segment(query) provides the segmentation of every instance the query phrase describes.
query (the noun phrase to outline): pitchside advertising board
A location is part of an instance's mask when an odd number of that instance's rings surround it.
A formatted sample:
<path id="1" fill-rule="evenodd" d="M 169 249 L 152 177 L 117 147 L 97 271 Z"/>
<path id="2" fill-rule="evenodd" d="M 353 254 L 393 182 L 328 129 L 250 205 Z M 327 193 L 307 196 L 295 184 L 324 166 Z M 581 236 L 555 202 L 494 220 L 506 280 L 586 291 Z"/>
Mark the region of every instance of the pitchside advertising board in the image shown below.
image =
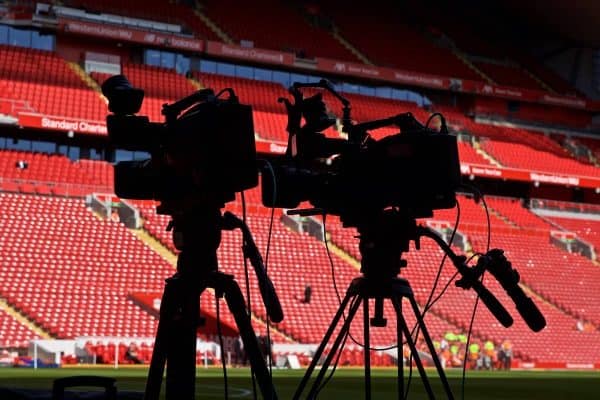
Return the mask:
<path id="1" fill-rule="evenodd" d="M 29 113 L 19 113 L 18 118 L 19 125 L 26 127 L 67 132 L 79 133 L 97 135 L 107 135 L 107 130 L 105 122 L 101 121 L 92 121 L 65 117 L 49 116 L 41 114 Z"/>

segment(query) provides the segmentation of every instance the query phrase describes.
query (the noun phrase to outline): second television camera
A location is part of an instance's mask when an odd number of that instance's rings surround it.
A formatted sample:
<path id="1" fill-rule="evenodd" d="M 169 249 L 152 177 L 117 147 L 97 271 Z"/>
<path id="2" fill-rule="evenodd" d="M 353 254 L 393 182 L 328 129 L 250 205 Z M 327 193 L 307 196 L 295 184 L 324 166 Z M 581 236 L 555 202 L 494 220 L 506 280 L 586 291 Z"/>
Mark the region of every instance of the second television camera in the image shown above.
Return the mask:
<path id="1" fill-rule="evenodd" d="M 456 137 L 448 134 L 444 121 L 440 133 L 420 124 L 409 112 L 383 119 L 356 124 L 351 121 L 349 101 L 337 93 L 328 81 L 322 80 L 317 83 L 296 83 L 289 89 L 294 101 L 279 99 L 287 106 L 289 139 L 287 151 L 284 157 L 268 165 L 264 172 L 266 176 L 262 180 L 263 203 L 270 207 L 295 208 L 303 201 L 308 201 L 321 212 L 341 216 L 345 226 L 356 226 L 357 220 L 368 218 L 388 207 L 398 208 L 405 216 L 412 218 L 430 217 L 434 209 L 453 208 L 456 202 L 455 192 L 461 181 Z M 327 115 L 321 92 L 305 99 L 301 89 L 315 87 L 327 90 L 343 104 L 343 130 L 348 136 L 348 140 L 326 137 L 322 132 L 336 122 Z M 388 126 L 396 126 L 402 132 L 376 141 L 369 135 L 368 131 Z"/>

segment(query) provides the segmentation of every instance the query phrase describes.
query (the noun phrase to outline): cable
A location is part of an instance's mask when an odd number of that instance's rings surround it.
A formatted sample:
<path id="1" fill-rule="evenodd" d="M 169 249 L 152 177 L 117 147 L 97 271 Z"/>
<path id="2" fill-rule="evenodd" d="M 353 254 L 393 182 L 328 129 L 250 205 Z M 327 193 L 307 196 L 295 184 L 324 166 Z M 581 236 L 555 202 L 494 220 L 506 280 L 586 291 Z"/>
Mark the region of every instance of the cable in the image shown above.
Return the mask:
<path id="1" fill-rule="evenodd" d="M 247 305 L 248 318 L 251 318 L 252 311 L 251 304 L 250 284 L 249 279 L 249 275 L 248 260 L 244 255 L 243 259 L 245 280 L 246 289 Z M 247 213 L 246 207 L 245 192 L 243 191 L 239 194 L 241 195 L 242 211 L 242 219 L 245 226 L 247 223 Z M 251 372 L 251 378 L 253 393 L 253 399 L 257 400 L 257 388 L 255 376 Z M 247 242 L 243 241 L 243 246 L 245 246 Z"/>
<path id="2" fill-rule="evenodd" d="M 329 248 L 327 236 L 326 223 L 326 213 L 322 214 L 323 235 L 323 239 L 325 244 L 326 252 L 328 259 L 330 264 L 333 284 L 336 296 L 340 305 L 341 305 L 342 301 L 337 284 L 335 277 L 335 268 L 332 256 Z M 345 314 L 344 317 L 345 320 Z"/>
<path id="3" fill-rule="evenodd" d="M 338 349 L 338 353 L 328 377 L 326 377 L 322 384 L 317 390 L 315 394 L 315 398 L 331 380 L 336 370 L 344 348 L 347 340 L 350 334 L 350 329 L 348 329 Z M 350 305 L 350 309 L 354 306 L 355 302 L 360 301 L 357 295 L 352 301 Z"/>
<path id="4" fill-rule="evenodd" d="M 458 274 L 458 272 L 454 274 L 444 287 L 440 294 L 432 301 L 434 295 L 440 280 L 444 265 L 448 257 L 447 253 L 444 253 L 430 293 L 422 312 L 421 317 L 424 323 L 425 316 L 431 307 L 441 298 Z M 460 203 L 457 200 L 456 205 L 457 212 L 453 231 L 448 241 L 448 245 L 451 246 L 457 233 L 461 215 Z M 412 359 L 413 357 L 412 350 L 409 359 L 409 374 L 408 376 L 405 394 L 405 400 L 408 396 L 410 385 L 412 378 Z M 414 341 L 416 344 L 420 331 L 418 322 L 416 322 L 411 332 L 411 340 L 413 335 L 415 336 Z M 432 357 L 437 356 L 432 354 Z"/>
<path id="5" fill-rule="evenodd" d="M 228 382 L 227 369 L 224 351 L 223 337 L 222 333 L 220 315 L 220 309 L 219 298 L 215 292 L 216 309 L 217 325 L 217 331 L 221 353 L 221 358 L 224 380 L 224 388 L 225 400 L 229 399 Z"/>
<path id="6" fill-rule="evenodd" d="M 466 365 L 469 352 L 469 345 L 475 318 L 476 313 L 480 299 L 479 295 L 477 295 L 473 309 L 468 331 L 466 344 L 465 353 L 462 370 L 461 389 L 461 399 L 464 400 L 465 389 L 466 371 Z M 482 283 L 485 274 L 485 270 L 481 276 L 481 281 Z"/>
<path id="7" fill-rule="evenodd" d="M 272 352 L 272 347 L 270 331 L 269 312 L 268 308 L 266 308 L 266 318 L 267 348 L 269 352 L 267 356 L 268 361 L 269 375 L 272 384 L 272 367 L 273 361 L 271 356 Z M 265 273 L 268 277 L 268 267 L 270 246 L 271 242 L 275 208 L 272 206 L 271 211 L 268 235 L 265 256 L 265 260 L 264 265 L 265 269 Z M 274 169 L 271 164 L 268 160 L 264 160 L 272 175 L 273 181 L 273 202 L 275 202 L 277 194 L 277 182 Z"/>
<path id="8" fill-rule="evenodd" d="M 266 315 L 266 319 L 267 347 L 269 354 L 266 355 L 268 360 L 269 374 L 272 383 L 272 361 L 273 361 L 271 356 L 272 352 L 272 345 L 271 340 L 270 329 L 269 310 L 267 306 L 265 309 Z M 269 253 L 272 234 L 273 225 L 274 221 L 274 214 L 275 208 L 271 208 L 271 212 L 270 219 L 268 235 L 266 250 L 265 263 L 264 262 L 265 270 L 265 275 L 269 276 L 268 275 L 268 271 Z M 268 303 L 268 299 L 264 300 Z"/>
<path id="9" fill-rule="evenodd" d="M 323 229 L 323 234 L 326 251 L 330 265 L 332 275 L 332 279 L 335 292 L 338 302 L 341 307 L 342 301 L 337 284 L 337 281 L 335 277 L 335 268 L 333 260 L 328 244 L 326 226 L 326 213 L 322 213 Z M 397 347 L 397 345 L 393 345 L 388 347 L 378 348 L 370 347 L 370 350 L 377 351 L 384 351 L 393 349 Z M 364 349 L 365 348 L 364 344 L 359 342 L 349 332 L 350 339 L 358 346 Z M 346 319 L 345 313 L 342 313 L 343 320 L 345 321 Z"/>
<path id="10" fill-rule="evenodd" d="M 439 112 L 434 112 L 436 113 L 431 114 L 427 120 L 425 126 L 427 128 L 429 128 L 429 125 L 431 122 L 435 117 L 439 117 L 441 121 L 445 119 L 444 118 L 443 115 Z"/>
<path id="11" fill-rule="evenodd" d="M 471 184 L 467 183 L 462 183 L 461 186 L 472 191 L 482 202 L 486 213 L 487 227 L 487 235 L 486 254 L 490 250 L 491 238 L 491 223 L 489 209 L 486 202 L 484 194 L 475 186 Z"/>

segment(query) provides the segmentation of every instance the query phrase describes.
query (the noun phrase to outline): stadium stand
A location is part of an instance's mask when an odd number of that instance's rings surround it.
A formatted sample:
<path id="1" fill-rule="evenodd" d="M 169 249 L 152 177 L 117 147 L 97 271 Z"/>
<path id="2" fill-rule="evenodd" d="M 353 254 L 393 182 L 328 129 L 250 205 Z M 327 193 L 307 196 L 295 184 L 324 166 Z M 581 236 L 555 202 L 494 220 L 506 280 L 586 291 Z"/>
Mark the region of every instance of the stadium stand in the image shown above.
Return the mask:
<path id="1" fill-rule="evenodd" d="M 542 230 L 546 232 L 553 228 L 552 225 L 522 206 L 523 202 L 519 199 L 512 198 L 490 197 L 487 200 L 488 206 L 500 216 L 506 219 L 510 223 L 523 229 L 531 229 Z"/>
<path id="2" fill-rule="evenodd" d="M 474 62 L 475 66 L 487 76 L 493 80 L 497 84 L 505 86 L 512 86 L 535 90 L 543 90 L 544 88 L 530 75 L 525 71 L 516 66 L 504 64 L 487 62 Z"/>
<path id="3" fill-rule="evenodd" d="M 10 315 L 4 310 L 0 308 L 0 348 L 20 348 L 27 347 L 30 340 L 34 340 L 40 338 L 37 334 Z"/>
<path id="4" fill-rule="evenodd" d="M 162 290 L 162 280 L 173 270 L 168 264 L 127 231 L 122 224 L 108 221 L 99 221 L 84 205 L 83 200 L 0 193 L 0 203 L 7 212 L 2 215 L 3 266 L 1 272 L 0 292 L 9 302 L 54 336 L 60 338 L 72 338 L 78 336 L 152 336 L 157 328 L 155 319 L 126 298 L 130 291 Z"/>
<path id="5" fill-rule="evenodd" d="M 305 58 L 324 57 L 341 60 L 358 61 L 355 55 L 346 48 L 332 36 L 330 32 L 315 23 L 311 24 L 307 16 L 302 15 L 303 8 L 296 9 L 292 3 L 285 3 L 275 0 L 262 0 L 253 2 L 253 6 L 244 10 L 244 13 L 234 13 L 230 12 L 239 5 L 233 0 L 205 0 L 203 11 L 211 18 L 238 43 L 242 41 L 250 41 L 256 47 L 284 51 L 288 51 Z"/>
<path id="6" fill-rule="evenodd" d="M 163 122 L 164 118 L 161 113 L 162 106 L 163 104 L 175 101 L 187 96 L 197 90 L 183 75 L 177 74 L 174 70 L 165 68 L 138 64 L 124 64 L 122 67 L 122 72 L 128 79 L 134 87 L 143 88 L 145 95 L 143 103 L 139 114 L 143 115 L 147 115 L 152 122 Z M 100 84 L 101 84 L 111 75 L 92 72 L 91 76 Z"/>
<path id="7" fill-rule="evenodd" d="M 114 337 L 86 343 L 87 352 L 106 363 L 128 363 L 125 354 L 129 343 L 119 338 L 147 338 L 155 335 L 156 316 L 131 298 L 132 292 L 161 293 L 164 279 L 175 271 L 152 246 L 138 239 L 119 222 L 103 220 L 86 207 L 82 197 L 94 192 L 113 193 L 113 168 L 108 162 L 82 159 L 75 161 L 60 155 L 0 149 L 0 259 L 0 298 L 36 325 L 57 339 L 85 336 Z M 115 0 L 87 1 L 72 0 L 63 3 L 93 12 L 103 12 L 180 24 L 199 38 L 222 41 L 195 11 L 204 13 L 238 44 L 292 52 L 306 58 L 320 57 L 359 62 L 370 61 L 381 66 L 483 82 L 482 72 L 497 84 L 581 96 L 570 85 L 533 60 L 489 43 L 465 27 L 418 28 L 388 7 L 370 14 L 370 4 L 352 4 L 331 0 L 319 5 L 297 7 L 274 0 L 259 0 L 245 13 L 231 13 L 236 2 L 208 0 L 191 5 L 150 0 L 142 8 Z M 599 250 L 600 223 L 563 202 L 553 209 L 565 215 L 541 218 L 526 207 L 523 198 L 487 197 L 492 235 L 491 247 L 502 247 L 521 275 L 526 293 L 534 298 L 549 323 L 542 333 L 532 334 L 499 284 L 486 275 L 485 282 L 516 319 L 513 328 L 504 330 L 489 312 L 479 307 L 473 333 L 476 341 L 511 339 L 518 358 L 529 361 L 593 364 L 600 362 L 600 301 L 600 271 L 595 263 L 579 254 L 567 252 L 551 243 L 552 230 L 570 231 Z M 537 132 L 506 126 L 508 122 L 533 121 L 550 128 L 588 129 L 592 121 L 590 112 L 523 102 L 515 112 L 504 99 L 473 96 L 461 103 L 459 94 L 424 90 L 422 98 L 430 96 L 434 103 L 421 107 L 417 103 L 349 93 L 343 93 L 352 103 L 354 120 L 361 122 L 411 111 L 423 124 L 434 110 L 444 112 L 451 130 L 459 134 L 459 154 L 462 162 L 592 178 L 598 177 L 599 139 Z M 270 332 L 275 343 L 319 343 L 338 305 L 339 296 L 359 271 L 355 266 L 360 258 L 356 229 L 343 229 L 339 218 L 327 216 L 327 229 L 334 252 L 330 261 L 322 242 L 307 234 L 293 231 L 281 222 L 283 212 L 275 211 L 272 225 L 269 210 L 262 207 L 258 188 L 246 193 L 248 221 L 282 302 L 286 318 Z M 55 52 L 0 45 L 0 115 L 16 117 L 20 111 L 101 121 L 107 115 L 104 100 Z M 241 101 L 253 105 L 255 131 L 259 140 L 287 142 L 287 115 L 276 98 L 289 95 L 282 84 L 194 71 L 184 76 L 170 69 L 139 64 L 140 48 L 131 49 L 131 57 L 122 57 L 122 70 L 134 86 L 143 88 L 147 96 L 140 113 L 162 122 L 161 105 L 182 98 L 201 87 L 234 88 Z M 466 332 L 476 296 L 451 284 L 441 300 L 431 308 L 426 319 L 432 337 L 439 338 L 449 331 Z M 408 267 L 400 274 L 410 281 L 420 305 L 426 304 L 443 253 L 431 241 L 423 241 L 421 249 L 407 252 Z M 484 206 L 461 194 L 459 231 L 467 255 L 486 251 L 488 238 Z M 239 232 L 225 232 L 219 252 L 220 270 L 234 275 L 241 284 L 245 273 Z M 38 335 L 0 308 L 0 347 L 23 348 Z M 134 201 L 142 216 L 145 230 L 176 255 L 170 232 L 165 231 L 169 217 L 156 214 L 154 201 Z M 371 329 L 373 346 L 392 345 L 396 339 L 392 306 L 386 303 L 387 329 Z M 267 314 L 259 301 L 258 283 L 251 277 L 252 314 L 257 335 L 265 335 Z M 433 217 L 420 221 L 453 227 L 457 210 L 436 210 Z M 362 349 L 349 347 L 340 356 L 341 365 L 362 365 Z M 202 314 L 215 319 L 216 297 L 208 290 L 202 297 Z M 141 362 L 148 362 L 153 344 L 145 339 L 138 343 Z M 439 288 L 454 278 L 454 268 L 446 265 L 440 275 Z M 356 341 L 363 342 L 363 323 L 357 317 L 351 332 Z M 339 104 L 329 93 L 323 93 L 331 114 L 339 116 Z M 590 150 L 587 156 L 575 157 L 566 139 Z M 374 365 L 393 365 L 393 358 L 374 352 Z M 387 127 L 372 133 L 378 139 L 399 130 Z M 335 37 L 339 34 L 362 54 L 355 54 Z M 92 71 L 91 77 L 101 84 L 109 75 Z M 306 285 L 312 288 L 311 302 L 301 300 Z M 221 313 L 224 325 L 234 326 L 230 313 Z M 225 207 L 241 214 L 240 200 Z M 325 135 L 339 138 L 341 133 L 330 127 Z M 297 353 L 303 366 L 309 355 Z M 592 331 L 578 329 L 583 320 Z M 481 120 L 493 120 L 499 125 L 485 124 Z M 218 361 L 211 352 L 209 363 Z M 459 103 L 461 108 L 444 105 Z"/>
<path id="8" fill-rule="evenodd" d="M 210 40 L 219 40 L 218 36 L 199 18 L 189 6 L 178 2 L 166 2 L 159 0 L 153 0 L 146 2 L 141 7 L 139 4 L 123 2 L 118 0 L 103 0 L 99 1 L 81 0 L 70 0 L 63 3 L 67 5 L 92 12 L 101 12 L 108 13 L 135 18 L 140 18 L 149 20 L 183 25 L 197 37 Z"/>
<path id="9" fill-rule="evenodd" d="M 535 149 L 523 144 L 491 140 L 485 140 L 480 144 L 484 149 L 503 165 L 509 167 L 520 168 L 533 171 L 570 174 L 582 176 L 596 176 L 598 172 L 598 168 L 590 165 L 583 164 L 567 156 L 561 157 L 549 152 Z"/>
<path id="10" fill-rule="evenodd" d="M 548 219 L 564 229 L 576 233 L 580 238 L 594 246 L 596 253 L 600 252 L 600 221 L 584 218 L 576 218 L 566 216 L 562 217 L 548 217 Z"/>
<path id="11" fill-rule="evenodd" d="M 450 51 L 444 48 L 436 46 L 426 39 L 422 33 L 417 31 L 402 20 L 402 13 L 388 4 L 382 5 L 381 13 L 373 14 L 369 4 L 365 3 L 355 3 L 350 9 L 344 1 L 326 1 L 322 11 L 331 16 L 341 35 L 351 43 L 371 61 L 377 65 L 397 68 L 410 71 L 482 81 L 484 79 L 465 64 Z M 434 60 L 443 60 L 442 64 Z"/>
<path id="12" fill-rule="evenodd" d="M 40 50 L 0 45 L 0 81 L 5 89 L 1 96 L 15 100 L 27 102 L 29 112 L 36 112 L 54 116 L 74 117 L 97 121 L 104 120 L 106 113 L 106 106 L 98 94 L 90 89 L 68 66 L 64 60 L 54 53 Z"/>
<path id="13" fill-rule="evenodd" d="M 93 192 L 113 192 L 113 170 L 110 164 L 102 161 L 80 160 L 73 162 L 64 156 L 55 154 L 35 153 L 20 151 L 0 150 L 0 175 L 1 187 L 7 191 L 20 191 L 44 194 L 64 195 L 66 189 L 70 195 L 84 195 Z M 21 168 L 18 163 L 22 163 Z"/>
<path id="14" fill-rule="evenodd" d="M 277 329 L 289 334 L 295 340 L 305 343 L 317 343 L 323 335 L 338 306 L 337 298 L 332 286 L 331 266 L 323 245 L 311 236 L 286 229 L 278 220 L 281 214 L 278 212 L 272 228 L 272 237 L 268 259 L 264 249 L 263 256 L 268 262 L 268 272 L 274 283 L 286 314 L 284 321 L 276 325 Z M 222 243 L 219 253 L 221 270 L 241 278 L 244 273 L 240 250 L 241 245 L 239 235 L 224 231 Z M 137 203 L 145 221 L 145 228 L 171 250 L 175 250 L 168 232 L 163 231 L 170 218 L 155 214 L 152 203 Z M 259 248 L 265 249 L 270 226 L 269 215 L 263 213 L 249 213 L 248 221 Z M 340 258 L 333 256 L 337 286 L 341 296 L 352 278 L 357 277 L 360 273 Z M 373 343 L 387 345 L 395 341 L 395 332 L 390 328 L 385 329 L 373 329 Z M 453 326 L 431 314 L 428 322 L 431 331 L 438 336 L 449 330 L 455 330 L 457 326 Z M 305 285 L 310 285 L 312 289 L 312 300 L 308 304 L 301 301 Z M 258 199 L 259 190 L 250 190 L 248 196 L 249 211 Z M 353 325 L 353 334 L 358 340 L 362 340 L 362 329 L 357 317 L 357 323 Z M 386 313 L 390 318 L 389 327 L 395 327 L 391 305 L 387 305 Z M 259 298 L 258 285 L 253 282 L 251 286 L 251 294 L 254 299 Z M 262 318 L 265 318 L 264 312 L 261 308 L 253 311 Z M 410 323 L 414 323 L 414 318 L 407 318 Z"/>
<path id="15" fill-rule="evenodd" d="M 553 265 L 564 265 L 564 258 L 574 263 L 573 270 L 583 267 L 586 272 L 576 275 L 582 280 L 592 266 L 588 260 L 563 252 L 549 244 L 549 231 L 543 236 L 530 234 L 509 224 L 491 210 L 492 247 L 499 247 L 507 250 L 507 256 L 527 280 L 527 284 L 544 297 L 569 306 L 561 311 L 543 302 L 536 302 L 550 323 L 544 331 L 533 335 L 521 319 L 501 287 L 490 278 L 486 278 L 485 284 L 498 298 L 515 318 L 515 324 L 509 329 L 503 328 L 487 310 L 478 310 L 474 331 L 475 337 L 490 338 L 497 342 L 509 338 L 519 350 L 518 356 L 537 361 L 577 360 L 581 362 L 594 362 L 599 354 L 585 351 L 600 335 L 596 333 L 582 333 L 577 344 L 572 343 L 571 337 L 574 333 L 577 320 L 571 312 L 577 307 L 583 307 L 591 299 L 571 300 L 572 289 L 559 284 L 570 272 L 556 270 L 547 277 L 542 275 Z M 422 240 L 420 251 L 412 250 L 405 255 L 409 266 L 401 273 L 411 282 L 418 300 L 424 305 L 443 253 L 428 241 Z M 462 329 L 467 329 L 471 310 L 463 304 L 473 304 L 475 297 L 473 293 L 464 291 L 451 285 L 440 302 L 433 307 L 433 312 Z M 477 251 L 485 251 L 487 239 L 483 206 L 460 196 L 461 216 L 459 231 L 465 233 Z M 356 258 L 359 254 L 354 230 L 342 229 L 336 218 L 329 218 L 328 229 L 332 236 L 331 240 Z M 509 216 L 521 224 L 530 224 L 531 220 L 539 219 L 538 225 L 548 227 L 542 220 L 532 214 L 528 217 L 522 216 L 529 211 L 512 211 Z M 509 199 L 488 198 L 489 209 L 496 207 L 505 212 L 514 201 Z M 454 224 L 455 210 L 436 211 L 433 219 Z M 441 286 L 451 279 L 455 269 L 446 265 L 441 276 Z M 549 288 L 563 287 L 561 293 L 549 294 Z M 585 311 L 588 318 L 593 316 L 595 311 L 588 306 Z M 567 347 L 572 351 L 566 352 Z"/>

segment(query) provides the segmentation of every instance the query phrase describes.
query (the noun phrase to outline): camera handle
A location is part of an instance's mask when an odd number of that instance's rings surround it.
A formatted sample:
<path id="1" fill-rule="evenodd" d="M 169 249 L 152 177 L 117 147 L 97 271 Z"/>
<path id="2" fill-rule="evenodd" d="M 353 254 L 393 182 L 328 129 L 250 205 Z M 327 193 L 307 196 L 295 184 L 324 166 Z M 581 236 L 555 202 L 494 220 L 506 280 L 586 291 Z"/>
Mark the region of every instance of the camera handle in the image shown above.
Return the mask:
<path id="1" fill-rule="evenodd" d="M 244 243 L 243 248 L 244 257 L 249 259 L 255 271 L 262 299 L 270 319 L 274 322 L 279 323 L 284 319 L 281 305 L 272 282 L 268 276 L 264 265 L 262 257 L 254 241 L 250 230 L 247 225 L 239 218 L 227 210 L 223 216 L 223 222 L 222 229 L 227 230 L 239 229 L 242 231 Z"/>
<path id="2" fill-rule="evenodd" d="M 456 281 L 456 286 L 463 288 L 465 290 L 473 288 L 482 301 L 499 322 L 505 327 L 510 327 L 513 323 L 513 319 L 506 309 L 488 289 L 483 284 L 480 280 L 481 273 L 474 268 L 469 268 L 465 262 L 467 258 L 463 255 L 459 256 L 433 231 L 427 228 L 418 225 L 417 230 L 418 237 L 424 236 L 434 240 L 438 245 L 448 256 L 463 278 Z M 417 248 L 419 248 L 419 240 L 416 241 Z"/>

